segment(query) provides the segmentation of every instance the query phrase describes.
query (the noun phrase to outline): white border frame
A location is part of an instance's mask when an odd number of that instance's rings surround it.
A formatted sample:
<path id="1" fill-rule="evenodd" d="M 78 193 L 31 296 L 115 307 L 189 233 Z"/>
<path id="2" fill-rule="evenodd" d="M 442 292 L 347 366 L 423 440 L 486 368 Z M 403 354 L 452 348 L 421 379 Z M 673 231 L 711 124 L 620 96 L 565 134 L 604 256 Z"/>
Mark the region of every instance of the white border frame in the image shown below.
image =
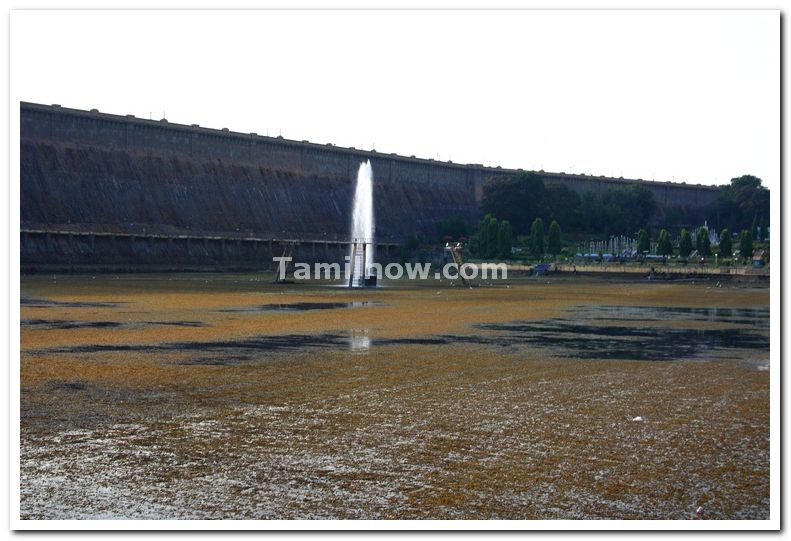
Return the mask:
<path id="1" fill-rule="evenodd" d="M 771 229 L 775 234 L 775 269 L 770 278 L 770 349 L 770 519 L 753 521 L 719 520 L 690 521 L 686 520 L 635 521 L 611 520 L 500 520 L 488 521 L 466 520 L 453 521 L 445 520 L 370 520 L 354 521 L 332 520 L 217 521 L 205 520 L 19 520 L 19 488 L 20 484 L 19 449 L 20 438 L 19 399 L 20 314 L 19 223 L 19 104 L 21 96 L 16 95 L 13 74 L 13 12 L 9 12 L 7 24 L 9 29 L 8 51 L 10 79 L 9 84 L 9 122 L 8 145 L 0 145 L 9 151 L 9 194 L 8 249 L 8 300 L 9 387 L 7 408 L 10 421 L 8 455 L 10 463 L 9 488 L 10 527 L 15 530 L 185 530 L 194 529 L 217 530 L 242 530 L 257 529 L 280 530 L 595 530 L 778 530 L 781 525 L 781 434 L 780 430 L 781 372 L 781 273 L 777 262 L 782 260 L 784 248 L 781 225 L 781 186 L 771 186 Z M 491 7 L 503 8 L 524 7 L 524 3 L 510 0 Z M 468 8 L 476 3 L 469 0 L 456 3 L 457 7 Z M 450 1 L 432 2 L 435 7 L 448 8 Z M 245 7 L 261 7 L 260 3 L 247 0 Z M 370 3 L 358 1 L 352 7 L 369 7 Z M 181 1 L 169 6 L 183 9 L 187 3 Z M 196 2 L 198 8 L 212 7 L 206 2 Z M 108 4 L 94 1 L 94 6 L 104 8 Z M 303 3 L 292 6 L 304 9 L 311 6 Z M 270 2 L 268 8 L 277 8 L 276 3 Z"/>

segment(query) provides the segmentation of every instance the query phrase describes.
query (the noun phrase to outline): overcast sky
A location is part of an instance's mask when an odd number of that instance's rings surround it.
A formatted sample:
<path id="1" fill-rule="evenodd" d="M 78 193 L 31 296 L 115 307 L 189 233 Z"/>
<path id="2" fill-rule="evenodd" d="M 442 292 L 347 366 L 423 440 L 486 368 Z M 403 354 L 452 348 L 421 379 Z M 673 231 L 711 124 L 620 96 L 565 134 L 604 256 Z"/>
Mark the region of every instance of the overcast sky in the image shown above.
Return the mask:
<path id="1" fill-rule="evenodd" d="M 718 184 L 747 173 L 762 177 L 768 186 L 779 186 L 780 20 L 777 11 L 335 11 L 63 12 L 15 11 L 11 23 L 11 95 L 14 99 L 158 119 L 164 114 L 172 122 L 274 135 L 421 157 L 517 168 Z"/>

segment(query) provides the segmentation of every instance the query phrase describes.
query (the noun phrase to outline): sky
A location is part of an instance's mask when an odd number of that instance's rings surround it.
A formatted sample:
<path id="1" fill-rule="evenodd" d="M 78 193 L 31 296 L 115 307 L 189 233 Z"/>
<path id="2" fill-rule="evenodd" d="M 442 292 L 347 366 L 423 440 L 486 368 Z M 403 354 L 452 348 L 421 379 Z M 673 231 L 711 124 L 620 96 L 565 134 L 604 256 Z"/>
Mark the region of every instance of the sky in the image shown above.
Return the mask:
<path id="1" fill-rule="evenodd" d="M 343 11 L 14 11 L 11 15 L 11 99 L 143 117 L 248 132 L 419 157 L 515 168 L 706 184 L 724 184 L 734 177 L 750 173 L 763 179 L 766 186 L 780 186 L 780 17 L 778 11 Z"/>

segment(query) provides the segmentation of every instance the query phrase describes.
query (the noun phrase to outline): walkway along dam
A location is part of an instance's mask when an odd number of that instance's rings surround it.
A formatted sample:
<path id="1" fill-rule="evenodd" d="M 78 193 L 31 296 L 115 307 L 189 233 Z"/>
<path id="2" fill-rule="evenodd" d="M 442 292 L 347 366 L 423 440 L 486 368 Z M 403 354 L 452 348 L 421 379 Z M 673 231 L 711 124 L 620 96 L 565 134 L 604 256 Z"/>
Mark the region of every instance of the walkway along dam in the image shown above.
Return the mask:
<path id="1" fill-rule="evenodd" d="M 513 170 L 431 160 L 236 132 L 104 113 L 22 102 L 20 106 L 21 262 L 23 270 L 63 269 L 164 270 L 228 268 L 272 268 L 272 257 L 295 245 L 300 260 L 342 261 L 348 250 L 349 221 L 356 171 L 362 161 L 370 160 L 374 172 L 377 251 L 386 261 L 408 234 L 416 233 L 427 238 L 436 234 L 436 221 L 459 214 L 472 225 L 477 221 L 484 184 L 488 178 L 518 173 Z M 641 183 L 651 189 L 662 211 L 674 207 L 702 209 L 717 197 L 718 187 L 541 172 L 545 183 L 560 182 L 581 193 L 590 190 L 601 192 L 614 185 Z"/>

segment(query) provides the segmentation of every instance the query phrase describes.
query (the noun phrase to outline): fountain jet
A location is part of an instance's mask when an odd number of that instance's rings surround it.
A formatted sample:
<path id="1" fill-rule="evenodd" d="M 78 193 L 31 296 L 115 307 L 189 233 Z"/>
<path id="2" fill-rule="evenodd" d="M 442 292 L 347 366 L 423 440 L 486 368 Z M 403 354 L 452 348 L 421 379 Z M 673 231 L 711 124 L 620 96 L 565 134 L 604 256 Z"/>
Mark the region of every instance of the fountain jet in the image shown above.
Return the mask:
<path id="1" fill-rule="evenodd" d="M 360 164 L 358 172 L 352 212 L 349 287 L 362 287 L 376 284 L 377 276 L 371 271 L 374 260 L 374 238 L 375 232 L 373 208 L 373 175 L 370 160 Z"/>

